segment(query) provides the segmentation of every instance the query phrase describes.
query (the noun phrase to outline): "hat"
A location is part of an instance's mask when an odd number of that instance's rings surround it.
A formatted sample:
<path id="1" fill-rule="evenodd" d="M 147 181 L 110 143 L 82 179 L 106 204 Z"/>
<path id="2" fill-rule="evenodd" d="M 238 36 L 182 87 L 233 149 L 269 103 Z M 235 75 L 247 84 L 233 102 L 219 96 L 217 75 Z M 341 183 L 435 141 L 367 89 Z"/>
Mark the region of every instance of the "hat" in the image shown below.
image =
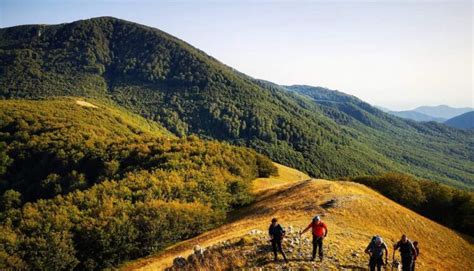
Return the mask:
<path id="1" fill-rule="evenodd" d="M 314 217 L 313 220 L 314 221 L 320 221 L 321 219 L 319 215 L 318 215 Z"/>

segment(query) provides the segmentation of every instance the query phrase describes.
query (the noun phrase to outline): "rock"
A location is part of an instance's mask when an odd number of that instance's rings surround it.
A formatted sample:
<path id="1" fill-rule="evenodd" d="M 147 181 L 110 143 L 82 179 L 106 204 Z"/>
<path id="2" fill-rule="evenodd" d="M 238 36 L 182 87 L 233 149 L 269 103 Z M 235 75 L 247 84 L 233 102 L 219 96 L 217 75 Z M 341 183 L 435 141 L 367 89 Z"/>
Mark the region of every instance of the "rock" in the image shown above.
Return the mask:
<path id="1" fill-rule="evenodd" d="M 185 266 L 187 262 L 185 258 L 181 256 L 176 257 L 173 261 L 173 265 L 177 267 L 183 267 Z"/>
<path id="2" fill-rule="evenodd" d="M 191 264 L 194 264 L 198 262 L 197 258 L 195 254 L 190 254 L 187 259 L 187 262 Z"/>
<path id="3" fill-rule="evenodd" d="M 249 233 L 251 235 L 259 235 L 263 233 L 261 230 L 256 229 L 252 229 Z"/>
<path id="4" fill-rule="evenodd" d="M 195 255 L 200 256 L 202 256 L 203 255 L 205 250 L 201 247 L 201 246 L 198 245 L 194 246 L 193 250 Z"/>

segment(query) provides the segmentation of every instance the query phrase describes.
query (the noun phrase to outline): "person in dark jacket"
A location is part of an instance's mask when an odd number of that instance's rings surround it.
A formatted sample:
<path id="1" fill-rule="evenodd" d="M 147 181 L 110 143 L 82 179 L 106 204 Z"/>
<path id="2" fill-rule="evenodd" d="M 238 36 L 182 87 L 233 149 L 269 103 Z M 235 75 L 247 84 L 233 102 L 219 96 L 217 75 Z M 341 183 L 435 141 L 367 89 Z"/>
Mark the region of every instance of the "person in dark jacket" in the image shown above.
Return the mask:
<path id="1" fill-rule="evenodd" d="M 277 255 L 278 251 L 281 253 L 286 263 L 288 261 L 284 252 L 282 248 L 282 241 L 285 235 L 285 231 L 282 227 L 278 222 L 276 218 L 272 218 L 271 224 L 269 228 L 269 234 L 271 238 L 271 242 L 274 255 L 274 260 L 277 261 Z"/>
<path id="2" fill-rule="evenodd" d="M 417 258 L 419 256 L 419 252 L 418 241 L 414 241 L 413 243 L 415 250 L 416 254 L 413 260 L 412 269 L 412 271 L 415 271 L 415 267 Z"/>
<path id="3" fill-rule="evenodd" d="M 369 254 L 370 258 L 369 263 L 370 271 L 374 271 L 376 270 L 381 271 L 384 264 L 388 262 L 388 250 L 382 238 L 378 236 L 374 236 L 369 244 L 365 250 L 365 253 Z M 383 258 L 385 251 L 385 262 L 384 262 Z"/>
<path id="4" fill-rule="evenodd" d="M 417 254 L 412 242 L 408 239 L 406 235 L 402 235 L 401 240 L 397 242 L 394 246 L 394 251 L 399 250 L 400 252 L 401 257 L 402 261 L 402 270 L 405 271 L 412 271 L 412 267 L 413 261 Z"/>

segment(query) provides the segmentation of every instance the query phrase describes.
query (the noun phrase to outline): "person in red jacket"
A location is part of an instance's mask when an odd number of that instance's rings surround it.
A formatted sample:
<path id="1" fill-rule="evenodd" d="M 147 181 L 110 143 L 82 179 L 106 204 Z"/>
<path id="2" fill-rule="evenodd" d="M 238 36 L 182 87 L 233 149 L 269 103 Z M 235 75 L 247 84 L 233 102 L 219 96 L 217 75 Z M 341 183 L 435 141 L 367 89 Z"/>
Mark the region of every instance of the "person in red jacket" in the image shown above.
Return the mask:
<path id="1" fill-rule="evenodd" d="M 312 222 L 300 233 L 303 234 L 311 228 L 312 229 L 313 241 L 312 261 L 314 261 L 316 256 L 316 253 L 319 247 L 319 257 L 321 262 L 323 259 L 323 239 L 327 236 L 328 230 L 326 225 L 323 221 L 322 223 L 320 216 L 315 216 L 312 221 Z"/>

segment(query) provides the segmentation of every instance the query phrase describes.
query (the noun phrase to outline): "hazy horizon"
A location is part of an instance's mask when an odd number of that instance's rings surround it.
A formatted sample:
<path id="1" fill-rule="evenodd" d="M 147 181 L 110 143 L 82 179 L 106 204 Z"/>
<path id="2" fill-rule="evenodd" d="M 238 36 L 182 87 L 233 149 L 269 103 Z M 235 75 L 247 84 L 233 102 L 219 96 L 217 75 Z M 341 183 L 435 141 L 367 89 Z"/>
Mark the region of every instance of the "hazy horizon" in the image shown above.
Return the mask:
<path id="1" fill-rule="evenodd" d="M 201 1 L 197 2 L 177 1 L 131 1 L 119 0 L 95 1 L 19 1 L 3 0 L 0 4 L 0 26 L 5 27 L 23 24 L 55 24 L 102 16 L 112 16 L 158 28 L 179 38 L 202 50 L 225 64 L 253 77 L 285 85 L 301 84 L 325 87 L 338 90 L 358 97 L 372 104 L 395 110 L 408 110 L 425 105 L 448 105 L 452 107 L 473 107 L 473 30 L 472 23 L 473 7 L 471 1 L 394 1 L 388 0 L 380 2 L 362 1 L 304 1 L 292 2 L 244 1 L 237 3 L 229 1 Z"/>

